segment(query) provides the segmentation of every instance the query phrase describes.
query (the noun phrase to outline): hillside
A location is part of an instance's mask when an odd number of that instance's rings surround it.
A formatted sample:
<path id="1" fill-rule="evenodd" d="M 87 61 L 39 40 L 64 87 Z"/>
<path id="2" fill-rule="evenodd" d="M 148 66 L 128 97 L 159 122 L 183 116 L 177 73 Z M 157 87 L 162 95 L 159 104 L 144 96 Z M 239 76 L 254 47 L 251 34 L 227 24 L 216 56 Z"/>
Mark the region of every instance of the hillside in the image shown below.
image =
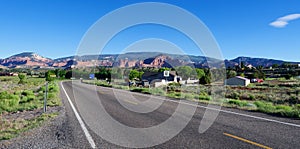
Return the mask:
<path id="1" fill-rule="evenodd" d="M 240 64 L 238 63 L 242 62 L 246 65 L 251 65 L 255 67 L 260 66 L 269 67 L 273 65 L 273 64 L 277 64 L 280 65 L 286 62 L 287 61 L 279 60 L 269 59 L 263 58 L 259 58 L 243 57 L 238 57 L 230 61 L 233 62 L 236 64 Z M 287 62 L 290 63 L 298 63 L 296 62 Z"/>
<path id="2" fill-rule="evenodd" d="M 74 56 L 64 57 L 56 59 L 52 59 L 44 57 L 32 52 L 25 52 L 23 53 L 17 54 L 4 59 L 0 59 L 0 66 L 4 68 L 52 68 L 87 67 L 98 66 L 131 67 L 154 67 L 158 68 L 163 67 L 173 67 L 185 65 L 193 66 L 197 68 L 218 67 L 223 63 L 221 60 L 219 60 L 202 56 L 186 55 L 170 54 L 154 52 L 136 52 L 121 54 L 112 54 L 94 55 Z M 281 64 L 287 61 L 262 58 L 240 57 L 230 60 L 224 60 L 226 67 L 233 67 L 239 65 L 242 61 L 246 66 L 251 65 L 255 67 L 260 66 L 268 67 L 274 64 Z M 291 63 L 298 64 L 298 62 L 288 62 Z"/>
<path id="3" fill-rule="evenodd" d="M 0 65 L 2 65 L 6 67 L 12 68 L 16 68 L 21 67 L 19 68 L 28 67 L 38 66 L 45 67 L 50 66 L 53 62 L 53 60 L 48 58 L 43 57 L 35 53 L 31 52 L 25 52 L 23 53 L 17 54 L 4 59 L 0 60 Z"/>

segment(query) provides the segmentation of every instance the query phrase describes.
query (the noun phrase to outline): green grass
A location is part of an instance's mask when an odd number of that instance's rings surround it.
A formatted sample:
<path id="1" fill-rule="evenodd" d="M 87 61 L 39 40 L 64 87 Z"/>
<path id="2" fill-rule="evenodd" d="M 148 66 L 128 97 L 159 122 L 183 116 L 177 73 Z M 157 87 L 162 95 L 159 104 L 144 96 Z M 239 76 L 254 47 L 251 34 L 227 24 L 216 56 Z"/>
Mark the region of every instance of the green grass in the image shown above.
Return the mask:
<path id="1" fill-rule="evenodd" d="M 1 83 L 0 81 L 0 86 L 6 86 L 4 87 L 10 86 L 4 90 L 0 91 L 0 140 L 5 140 L 10 139 L 25 131 L 38 126 L 44 121 L 45 121 L 59 114 L 56 113 L 43 114 L 39 116 L 32 119 L 24 120 L 17 119 L 11 120 L 1 119 L 1 114 L 4 112 L 8 112 L 27 111 L 42 108 L 44 103 L 44 99 L 45 85 L 44 87 L 45 79 L 43 78 L 28 78 L 25 84 L 18 85 L 18 79 L 14 77 L 0 77 Z M 48 86 L 48 95 L 47 106 L 57 106 L 61 105 L 61 101 L 59 97 L 59 87 L 57 82 L 50 82 Z"/>
<path id="2" fill-rule="evenodd" d="M 237 100 L 233 99 L 230 99 L 228 102 L 229 104 L 234 105 L 241 107 L 244 107 L 248 105 L 249 103 L 246 101 Z"/>
<path id="3" fill-rule="evenodd" d="M 288 117 L 300 118 L 300 109 L 298 104 L 293 106 L 283 105 L 274 105 L 274 104 L 270 102 L 260 101 L 255 101 L 254 103 L 257 107 L 257 109 L 258 111 L 270 114 L 279 115 L 279 116 Z"/>
<path id="4" fill-rule="evenodd" d="M 32 119 L 26 119 L 28 120 L 20 119 L 7 120 L 1 118 L 2 113 L 4 112 L 8 113 L 20 111 L 27 111 L 37 109 L 42 109 L 44 102 L 45 82 L 45 78 L 35 78 L 29 77 L 23 83 L 25 84 L 19 84 L 19 79 L 16 77 L 0 77 L 0 136 L 0 140 L 5 140 L 10 139 L 18 135 L 22 132 L 26 131 L 32 128 L 39 126 L 42 122 L 47 120 L 59 114 L 56 113 L 43 114 L 39 116 Z M 58 82 L 53 81 L 49 83 L 48 88 L 48 93 L 47 106 L 57 106 L 61 105 L 61 101 L 59 97 L 59 89 Z"/>
<path id="5" fill-rule="evenodd" d="M 26 81 L 30 84 L 27 86 L 36 85 L 40 85 L 40 86 L 34 86 L 37 88 L 33 88 L 21 89 L 20 88 L 12 91 L 4 91 L 0 92 L 0 114 L 4 112 L 14 112 L 18 111 L 31 110 L 43 107 L 45 86 L 41 86 L 42 83 L 40 82 L 40 78 L 31 78 L 32 82 Z M 48 94 L 47 105 L 50 106 L 57 106 L 61 105 L 61 101 L 59 97 L 59 90 L 58 83 L 56 82 L 50 82 L 48 88 Z M 17 83 L 17 81 L 14 82 Z"/>
<path id="6" fill-rule="evenodd" d="M 41 125 L 43 122 L 48 120 L 58 115 L 58 113 L 53 113 L 49 114 L 43 114 L 35 118 L 28 120 L 19 120 L 7 121 L 9 120 L 0 119 L 0 140 L 7 140 L 13 138 L 17 136 L 21 133 Z"/>

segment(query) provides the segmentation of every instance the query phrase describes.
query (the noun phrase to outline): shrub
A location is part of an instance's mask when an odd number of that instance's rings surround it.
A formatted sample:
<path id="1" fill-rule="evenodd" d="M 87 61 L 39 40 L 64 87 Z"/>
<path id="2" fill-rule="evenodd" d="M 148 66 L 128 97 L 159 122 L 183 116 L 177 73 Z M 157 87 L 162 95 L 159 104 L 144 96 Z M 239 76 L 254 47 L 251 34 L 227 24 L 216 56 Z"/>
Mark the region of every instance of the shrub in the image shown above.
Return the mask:
<path id="1" fill-rule="evenodd" d="M 300 116 L 300 112 L 295 105 L 294 108 L 286 105 L 278 105 L 274 106 L 272 103 L 268 102 L 257 101 L 253 103 L 257 106 L 258 110 L 259 111 L 267 113 L 274 114 L 287 117 L 295 117 L 299 118 Z"/>
<path id="2" fill-rule="evenodd" d="M 20 101 L 19 97 L 15 95 L 10 95 L 9 98 L 0 100 L 0 109 L 3 109 L 0 111 L 6 111 L 11 112 L 15 111 L 15 106 L 16 108 L 19 104 L 19 100 Z"/>
<path id="3" fill-rule="evenodd" d="M 175 93 L 173 91 L 172 93 L 168 93 L 167 96 L 171 98 L 176 98 Z"/>
<path id="4" fill-rule="evenodd" d="M 238 105 L 236 106 L 243 107 L 248 105 L 248 102 L 244 101 L 231 99 L 231 100 L 228 101 L 229 104 Z"/>
<path id="5" fill-rule="evenodd" d="M 184 98 L 189 99 L 193 99 L 194 95 L 193 97 L 193 94 L 189 93 L 185 93 L 187 94 L 184 94 Z"/>
<path id="6" fill-rule="evenodd" d="M 20 104 L 27 102 L 28 102 L 28 100 L 27 96 L 21 96 Z"/>
<path id="7" fill-rule="evenodd" d="M 249 94 L 249 99 L 251 100 L 255 100 L 255 96 L 253 94 Z"/>
<path id="8" fill-rule="evenodd" d="M 206 95 L 199 95 L 198 99 L 201 100 L 207 100 L 207 101 L 211 100 L 211 97 Z"/>
<path id="9" fill-rule="evenodd" d="M 288 99 L 289 104 L 295 104 L 300 103 L 298 97 L 293 95 L 294 96 L 290 96 L 289 101 Z"/>
<path id="10" fill-rule="evenodd" d="M 295 109 L 300 110 L 300 104 L 296 104 L 295 107 Z"/>
<path id="11" fill-rule="evenodd" d="M 53 84 L 49 85 L 48 91 L 51 92 L 58 92 L 59 90 L 58 86 Z"/>
<path id="12" fill-rule="evenodd" d="M 135 92 L 142 92 L 143 89 L 141 88 L 134 88 L 130 91 Z"/>
<path id="13" fill-rule="evenodd" d="M 277 104 L 275 113 L 281 115 L 281 116 L 292 117 L 299 117 L 299 113 L 300 114 L 298 110 L 292 108 L 292 107 L 284 105 L 278 105 Z"/>
<path id="14" fill-rule="evenodd" d="M 26 82 L 26 75 L 24 74 L 18 74 L 19 80 L 19 84 L 25 84 Z"/>
<path id="15" fill-rule="evenodd" d="M 278 110 L 291 111 L 292 109 L 292 107 L 284 105 L 279 105 L 275 106 L 277 111 Z"/>
<path id="16" fill-rule="evenodd" d="M 34 95 L 33 91 L 31 90 L 26 90 L 22 92 L 21 95 L 26 96 Z"/>
<path id="17" fill-rule="evenodd" d="M 141 90 L 142 93 L 150 94 L 149 88 L 142 88 L 142 92 Z"/>
<path id="18" fill-rule="evenodd" d="M 276 109 L 276 107 L 272 104 L 273 103 L 260 101 L 256 101 L 253 103 L 257 106 L 258 110 L 259 111 L 267 113 L 273 113 Z"/>
<path id="19" fill-rule="evenodd" d="M 162 95 L 162 96 L 166 94 L 165 92 L 166 91 L 161 88 L 151 88 L 150 91 L 151 94 L 158 95 Z"/>
<path id="20" fill-rule="evenodd" d="M 48 93 L 48 98 L 49 100 L 52 99 L 56 98 L 56 93 Z"/>

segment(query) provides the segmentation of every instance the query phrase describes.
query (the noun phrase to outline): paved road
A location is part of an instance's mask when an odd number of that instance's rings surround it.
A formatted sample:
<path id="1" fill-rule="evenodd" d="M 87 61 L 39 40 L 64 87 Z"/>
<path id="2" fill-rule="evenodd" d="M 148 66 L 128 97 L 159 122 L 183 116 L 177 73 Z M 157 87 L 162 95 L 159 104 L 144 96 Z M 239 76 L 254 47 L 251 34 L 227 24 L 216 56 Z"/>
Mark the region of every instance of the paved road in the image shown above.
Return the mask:
<path id="1" fill-rule="evenodd" d="M 179 111 L 175 117 L 182 121 L 187 121 L 190 116 L 191 109 L 196 107 L 191 119 L 180 133 L 165 142 L 151 147 L 152 148 L 294 148 L 300 148 L 299 142 L 300 138 L 300 120 L 296 120 L 276 117 L 256 112 L 250 112 L 234 109 L 223 108 L 211 127 L 203 133 L 198 132 L 199 126 L 206 109 L 192 102 L 184 101 L 184 104 L 178 104 L 178 100 L 163 100 L 159 98 L 152 98 L 148 100 L 150 95 L 144 95 L 134 94 L 132 97 L 130 92 L 84 84 L 76 82 L 62 82 L 62 97 L 64 101 L 68 101 L 66 105 L 66 111 L 68 111 L 68 121 L 72 123 L 72 127 L 68 127 L 70 136 L 74 142 L 69 142 L 68 145 L 76 148 L 124 148 L 119 144 L 129 147 L 140 147 L 144 145 L 154 144 L 158 141 L 167 139 L 170 133 L 174 133 L 185 124 L 175 120 L 166 127 L 161 127 L 165 130 L 160 129 L 151 131 L 145 131 L 146 128 L 154 128 L 168 120 L 180 105 L 182 105 L 183 110 Z M 128 126 L 135 129 L 124 129 L 120 126 Z M 78 115 L 74 114 L 74 109 L 78 112 Z M 158 104 L 158 108 L 153 110 Z M 70 105 L 69 100 L 74 107 Z"/>

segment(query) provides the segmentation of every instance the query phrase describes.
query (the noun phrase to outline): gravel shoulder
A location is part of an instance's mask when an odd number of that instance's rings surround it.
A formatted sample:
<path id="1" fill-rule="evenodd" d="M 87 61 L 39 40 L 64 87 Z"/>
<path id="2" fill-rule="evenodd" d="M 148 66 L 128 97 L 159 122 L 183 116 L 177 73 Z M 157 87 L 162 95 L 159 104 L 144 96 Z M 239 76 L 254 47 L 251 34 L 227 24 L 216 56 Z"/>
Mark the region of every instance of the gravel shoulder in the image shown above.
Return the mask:
<path id="1" fill-rule="evenodd" d="M 59 114 L 58 116 L 45 122 L 40 126 L 32 129 L 28 131 L 21 133 L 18 137 L 8 140 L 0 141 L 0 149 L 11 149 L 22 148 L 39 149 L 62 148 L 88 148 L 88 143 L 84 137 L 83 133 L 78 122 L 76 118 L 70 107 L 69 103 L 65 100 L 66 98 L 63 92 L 61 90 L 60 95 L 62 99 L 62 106 L 53 108 L 49 108 L 49 112 L 58 112 Z M 35 115 L 40 114 L 40 111 L 30 111 L 25 117 L 29 118 Z M 15 118 L 19 117 L 24 118 L 23 114 L 17 113 L 8 117 Z"/>

